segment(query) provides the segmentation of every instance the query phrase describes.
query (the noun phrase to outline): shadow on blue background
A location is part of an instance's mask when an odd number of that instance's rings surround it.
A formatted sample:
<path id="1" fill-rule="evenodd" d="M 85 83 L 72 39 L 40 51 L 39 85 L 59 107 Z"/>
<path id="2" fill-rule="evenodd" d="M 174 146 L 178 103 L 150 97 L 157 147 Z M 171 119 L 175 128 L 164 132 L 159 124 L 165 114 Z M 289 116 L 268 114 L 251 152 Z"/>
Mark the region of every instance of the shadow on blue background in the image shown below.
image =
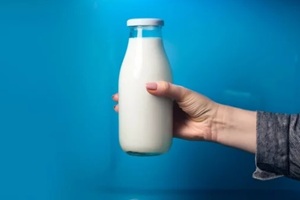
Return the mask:
<path id="1" fill-rule="evenodd" d="M 202 142 L 190 142 L 176 139 L 170 152 L 162 156 L 147 158 L 129 156 L 122 152 L 118 143 L 117 115 L 111 110 L 114 104 L 111 100 L 111 95 L 116 92 L 119 69 L 127 46 L 128 33 L 126 19 L 136 17 L 159 17 L 164 19 L 166 24 L 163 30 L 165 47 L 171 63 L 175 82 L 200 92 L 219 102 L 248 109 L 291 113 L 300 111 L 300 94 L 299 85 L 300 63 L 300 2 L 279 0 L 275 1 L 244 0 L 240 1 L 229 0 L 197 1 L 120 0 L 32 1 L 0 1 L 0 159 L 0 199 L 218 199 L 222 198 L 247 199 L 265 199 L 274 196 L 282 198 L 295 198 L 300 195 L 299 182 L 285 178 L 264 182 L 252 180 L 252 173 L 255 169 L 254 156 L 237 150 L 215 144 Z"/>

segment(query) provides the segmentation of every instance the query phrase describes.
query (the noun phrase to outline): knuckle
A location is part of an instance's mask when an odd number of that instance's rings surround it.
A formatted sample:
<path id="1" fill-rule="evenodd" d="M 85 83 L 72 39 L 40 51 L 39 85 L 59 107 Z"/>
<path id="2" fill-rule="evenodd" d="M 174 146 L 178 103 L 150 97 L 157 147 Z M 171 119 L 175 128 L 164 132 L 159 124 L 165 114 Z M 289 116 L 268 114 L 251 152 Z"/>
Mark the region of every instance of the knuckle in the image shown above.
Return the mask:
<path id="1" fill-rule="evenodd" d="M 161 81 L 161 87 L 162 91 L 168 91 L 170 88 L 170 83 L 165 81 Z"/>

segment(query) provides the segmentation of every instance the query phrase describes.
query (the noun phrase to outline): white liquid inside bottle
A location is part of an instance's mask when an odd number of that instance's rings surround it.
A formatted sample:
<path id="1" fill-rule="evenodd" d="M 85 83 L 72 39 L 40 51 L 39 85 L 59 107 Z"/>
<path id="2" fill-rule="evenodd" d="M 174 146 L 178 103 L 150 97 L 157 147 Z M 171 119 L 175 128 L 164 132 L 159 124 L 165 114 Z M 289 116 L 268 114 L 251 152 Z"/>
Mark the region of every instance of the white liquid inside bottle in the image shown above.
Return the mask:
<path id="1" fill-rule="evenodd" d="M 164 50 L 163 43 L 161 37 L 155 32 L 152 37 L 151 31 L 160 31 L 160 27 L 151 26 L 143 24 L 143 20 L 139 21 L 141 27 L 135 27 L 137 32 L 136 37 L 130 37 L 127 49 L 121 68 L 119 78 L 119 139 L 122 149 L 126 152 L 132 155 L 157 155 L 165 152 L 170 148 L 172 140 L 172 101 L 167 98 L 153 96 L 146 91 L 146 83 L 165 80 L 164 81 L 172 82 L 170 66 Z M 143 37 L 143 31 L 151 36 Z M 154 29 L 159 28 L 159 30 Z"/>

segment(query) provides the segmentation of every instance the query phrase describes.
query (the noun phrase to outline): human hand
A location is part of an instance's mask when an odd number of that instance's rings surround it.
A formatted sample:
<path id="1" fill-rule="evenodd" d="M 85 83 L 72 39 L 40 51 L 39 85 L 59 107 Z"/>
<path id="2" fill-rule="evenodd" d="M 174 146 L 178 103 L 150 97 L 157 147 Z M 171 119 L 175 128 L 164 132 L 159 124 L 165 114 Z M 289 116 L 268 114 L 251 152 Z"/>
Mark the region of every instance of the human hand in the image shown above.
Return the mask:
<path id="1" fill-rule="evenodd" d="M 170 98 L 174 100 L 173 121 L 173 133 L 174 137 L 182 138 L 189 140 L 198 140 L 217 141 L 217 118 L 218 110 L 220 105 L 212 101 L 206 97 L 200 94 L 183 87 L 179 86 L 163 81 L 158 82 L 148 83 L 145 88 L 150 94 L 161 97 L 166 97 Z M 113 95 L 113 100 L 117 102 L 119 99 L 118 94 Z M 118 113 L 118 104 L 114 108 Z"/>

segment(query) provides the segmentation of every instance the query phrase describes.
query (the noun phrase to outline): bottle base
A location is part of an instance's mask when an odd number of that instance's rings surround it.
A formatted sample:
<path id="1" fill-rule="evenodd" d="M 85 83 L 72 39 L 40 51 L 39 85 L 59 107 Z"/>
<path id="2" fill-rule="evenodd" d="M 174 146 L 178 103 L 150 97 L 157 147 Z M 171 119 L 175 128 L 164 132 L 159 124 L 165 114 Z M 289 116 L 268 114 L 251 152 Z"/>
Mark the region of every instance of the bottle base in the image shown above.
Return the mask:
<path id="1" fill-rule="evenodd" d="M 138 152 L 130 151 L 126 151 L 126 153 L 132 156 L 155 156 L 163 154 L 162 153 L 158 153 L 148 152 Z"/>

